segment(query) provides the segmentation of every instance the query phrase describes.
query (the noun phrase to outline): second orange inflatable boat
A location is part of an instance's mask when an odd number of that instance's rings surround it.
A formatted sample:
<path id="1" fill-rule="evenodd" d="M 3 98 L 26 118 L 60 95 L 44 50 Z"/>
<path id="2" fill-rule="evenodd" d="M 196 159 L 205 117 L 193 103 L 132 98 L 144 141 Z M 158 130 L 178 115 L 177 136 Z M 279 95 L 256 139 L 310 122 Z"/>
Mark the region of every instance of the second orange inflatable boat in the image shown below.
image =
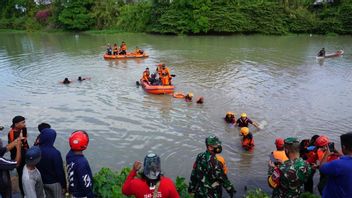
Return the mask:
<path id="1" fill-rule="evenodd" d="M 140 83 L 145 91 L 148 93 L 153 94 L 172 94 L 174 92 L 174 88 L 176 88 L 172 85 L 165 85 L 167 86 L 159 85 L 152 85 L 147 82 L 140 80 Z"/>

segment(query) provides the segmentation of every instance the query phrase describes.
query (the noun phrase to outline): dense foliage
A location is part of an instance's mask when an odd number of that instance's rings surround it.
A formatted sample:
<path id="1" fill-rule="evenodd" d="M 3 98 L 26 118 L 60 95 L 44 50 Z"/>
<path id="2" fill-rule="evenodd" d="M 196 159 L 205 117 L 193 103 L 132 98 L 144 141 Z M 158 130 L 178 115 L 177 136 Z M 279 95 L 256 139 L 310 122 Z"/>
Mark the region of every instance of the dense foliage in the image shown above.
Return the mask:
<path id="1" fill-rule="evenodd" d="M 131 169 L 126 167 L 127 168 L 123 168 L 120 172 L 115 172 L 108 168 L 102 168 L 99 172 L 95 174 L 93 179 L 94 181 L 94 193 L 96 197 L 101 198 L 120 198 L 127 197 L 122 194 L 122 188 L 123 184 L 127 177 Z M 188 189 L 188 185 L 186 184 L 185 179 L 181 177 L 177 177 L 175 183 L 177 190 L 181 196 L 183 198 L 190 198 L 190 197 L 187 190 Z"/>
<path id="2" fill-rule="evenodd" d="M 1 0 L 0 13 L 0 28 L 33 30 L 48 29 L 63 29 L 72 31 L 112 29 L 117 31 L 134 32 L 143 32 L 167 34 L 223 34 L 242 33 L 246 34 L 255 33 L 267 34 L 308 33 L 326 34 L 330 33 L 347 34 L 352 34 L 352 0 L 336 0 L 332 3 L 314 5 L 315 0 L 101 0 L 97 1 L 91 0 L 39 0 L 37 4 L 32 0 Z"/>
<path id="3" fill-rule="evenodd" d="M 121 189 L 123 184 L 127 177 L 131 169 L 126 167 L 119 172 L 115 172 L 108 168 L 102 168 L 99 172 L 94 175 L 94 193 L 96 197 L 101 198 L 120 198 L 127 197 L 122 194 Z M 179 194 L 183 198 L 189 198 L 193 197 L 188 193 L 188 185 L 184 177 L 177 177 L 174 183 Z M 244 197 L 247 198 L 268 198 L 271 196 L 259 188 L 257 189 L 249 190 Z M 307 193 L 303 193 L 300 198 L 319 198 L 319 196 L 313 194 Z"/>

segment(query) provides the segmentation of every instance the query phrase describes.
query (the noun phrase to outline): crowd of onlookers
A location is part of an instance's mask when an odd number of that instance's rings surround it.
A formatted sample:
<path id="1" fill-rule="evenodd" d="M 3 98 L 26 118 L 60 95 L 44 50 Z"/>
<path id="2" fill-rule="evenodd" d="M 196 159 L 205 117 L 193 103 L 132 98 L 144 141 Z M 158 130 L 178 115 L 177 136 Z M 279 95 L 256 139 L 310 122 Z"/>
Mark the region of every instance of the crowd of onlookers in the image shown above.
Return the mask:
<path id="1" fill-rule="evenodd" d="M 340 136 L 342 152 L 338 151 L 335 147 L 334 143 L 330 141 L 327 136 L 322 136 L 314 135 L 311 139 L 307 139 L 300 141 L 296 138 L 276 139 L 275 143 L 277 148 L 271 155 L 271 159 L 269 163 L 268 185 L 273 189 L 273 197 L 299 197 L 303 191 L 313 193 L 313 177 L 317 170 L 319 170 L 320 178 L 317 186 L 319 192 L 322 197 L 344 197 L 342 198 L 352 197 L 352 190 L 351 186 L 352 182 L 352 133 L 347 133 Z"/>
<path id="2" fill-rule="evenodd" d="M 47 123 L 42 123 L 38 125 L 39 134 L 31 148 L 27 141 L 27 132 L 25 118 L 21 116 L 17 116 L 12 119 L 12 124 L 8 134 L 8 143 L 5 147 L 0 140 L 0 192 L 2 198 L 12 197 L 12 186 L 9 171 L 16 168 L 18 175 L 21 195 L 28 198 L 61 198 L 65 196 L 94 198 L 92 174 L 89 164 L 83 153 L 89 143 L 89 135 L 84 131 L 74 131 L 69 138 L 70 151 L 66 154 L 66 164 L 67 176 L 64 170 L 64 164 L 60 151 L 55 148 L 56 131 Z M 328 137 L 315 135 L 311 138 L 300 141 L 293 136 L 285 139 L 279 138 L 275 140 L 276 149 L 271 153 L 268 167 L 268 184 L 273 189 L 272 196 L 277 198 L 290 197 L 299 197 L 302 192 L 313 192 L 313 178 L 318 169 L 320 176 L 318 187 L 320 194 L 324 197 L 341 197 L 345 198 L 352 197 L 352 133 L 347 133 L 340 136 L 342 152 L 338 151 Z M 237 191 L 227 176 L 228 171 L 225 160 L 220 154 L 222 150 L 221 142 L 218 137 L 211 135 L 205 139 L 206 150 L 198 154 L 194 163 L 188 188 L 189 194 L 196 198 L 213 197 L 222 197 L 224 189 L 232 198 Z M 138 198 L 158 198 L 162 197 L 175 198 L 180 197 L 172 180 L 162 174 L 161 168 L 160 157 L 153 153 L 146 155 L 143 163 L 136 161 L 133 165 L 132 169 L 122 187 L 122 193 L 128 196 L 134 196 Z M 248 123 L 258 127 L 260 125 L 250 120 L 245 113 L 241 113 L 241 118 L 235 119 L 233 113 L 228 112 L 225 118 L 225 122 L 240 126 L 240 133 L 243 137 L 242 142 L 243 149 L 250 151 L 254 146 L 253 135 L 249 133 Z M 4 158 L 4 154 L 9 151 L 11 156 L 10 160 Z M 252 140 L 244 144 L 249 135 Z M 5 129 L 0 126 L 0 130 Z"/>
<path id="3" fill-rule="evenodd" d="M 82 152 L 87 148 L 89 141 L 89 135 L 84 131 L 74 131 L 69 138 L 69 143 L 71 150 L 67 153 L 66 158 L 67 178 L 65 174 L 63 160 L 60 151 L 54 147 L 56 136 L 56 132 L 48 123 L 42 123 L 38 125 L 39 134 L 35 141 L 33 146 L 29 147 L 27 140 L 27 131 L 25 118 L 21 116 L 17 116 L 12 119 L 12 124 L 8 135 L 8 144 L 5 146 L 2 145 L 2 141 L 0 141 L 0 193 L 2 198 L 12 198 L 12 184 L 9 171 L 16 168 L 18 175 L 18 183 L 22 197 L 31 198 L 42 198 L 46 197 L 61 198 L 71 193 L 72 197 L 85 197 L 90 198 L 94 197 L 93 188 L 92 173 L 88 162 Z M 10 160 L 4 158 L 4 154 L 9 151 L 11 158 Z M 0 129 L 3 130 L 3 126 Z"/>

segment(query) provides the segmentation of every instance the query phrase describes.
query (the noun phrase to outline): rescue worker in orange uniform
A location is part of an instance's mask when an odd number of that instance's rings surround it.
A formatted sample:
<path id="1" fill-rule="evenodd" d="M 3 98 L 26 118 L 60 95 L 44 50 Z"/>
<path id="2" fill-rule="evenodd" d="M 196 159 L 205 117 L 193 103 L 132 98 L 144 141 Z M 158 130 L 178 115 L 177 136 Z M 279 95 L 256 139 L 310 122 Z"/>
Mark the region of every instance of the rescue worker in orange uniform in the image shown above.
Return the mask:
<path id="1" fill-rule="evenodd" d="M 310 158 L 315 155 L 315 151 L 314 150 L 315 146 L 314 146 L 316 141 L 319 137 L 319 135 L 314 135 L 310 138 L 312 139 L 305 139 L 301 141 L 300 146 L 300 155 L 303 160 L 306 160 Z M 311 173 L 304 184 L 304 192 L 308 192 L 313 193 L 314 180 L 313 182 L 314 175 L 316 171 L 313 167 Z"/>
<path id="2" fill-rule="evenodd" d="M 275 140 L 276 150 L 272 152 L 270 157 L 272 160 L 272 161 L 276 166 L 279 165 L 283 164 L 288 158 L 284 150 L 284 139 L 280 138 L 278 138 Z"/>
<path id="3" fill-rule="evenodd" d="M 316 139 L 315 143 L 314 154 L 310 156 L 307 160 L 308 163 L 311 164 L 313 169 L 318 169 L 321 162 L 326 151 L 325 149 L 328 145 L 330 147 L 332 144 L 332 148 L 331 146 L 330 151 L 333 153 L 328 157 L 327 161 L 329 162 L 338 159 L 341 154 L 335 149 L 333 144 L 330 142 L 328 137 L 324 136 L 320 136 Z M 327 176 L 321 173 L 320 172 L 320 177 L 318 185 L 318 189 L 321 195 L 324 188 L 328 178 L 327 177 Z"/>
<path id="4" fill-rule="evenodd" d="M 143 73 L 142 80 L 143 81 L 145 81 L 149 83 L 150 81 L 149 82 L 150 78 L 150 74 L 148 66 Z"/>
<path id="5" fill-rule="evenodd" d="M 118 47 L 116 43 L 115 43 L 113 47 L 113 55 L 118 55 L 119 48 Z"/>
<path id="6" fill-rule="evenodd" d="M 171 75 L 169 69 L 164 65 L 166 64 L 163 64 L 161 69 L 160 72 L 158 70 L 159 76 L 161 79 L 162 85 L 166 86 L 167 85 L 171 85 L 171 78 L 172 80 Z"/>
<path id="7" fill-rule="evenodd" d="M 160 63 L 157 65 L 156 72 L 159 76 L 160 79 L 161 77 L 161 75 L 162 65 L 166 65 L 162 63 Z"/>
<path id="8" fill-rule="evenodd" d="M 123 41 L 120 47 L 120 53 L 118 54 L 122 55 L 126 55 L 127 53 L 127 46 L 125 42 Z"/>
<path id="9" fill-rule="evenodd" d="M 145 51 L 141 50 L 137 45 L 134 51 L 134 54 L 141 55 L 145 53 L 143 52 Z"/>
<path id="10" fill-rule="evenodd" d="M 255 145 L 254 144 L 254 139 L 252 133 L 249 132 L 249 128 L 247 127 L 242 127 L 240 131 L 241 136 L 243 136 L 242 142 L 242 146 L 245 150 L 250 151 L 252 151 Z"/>

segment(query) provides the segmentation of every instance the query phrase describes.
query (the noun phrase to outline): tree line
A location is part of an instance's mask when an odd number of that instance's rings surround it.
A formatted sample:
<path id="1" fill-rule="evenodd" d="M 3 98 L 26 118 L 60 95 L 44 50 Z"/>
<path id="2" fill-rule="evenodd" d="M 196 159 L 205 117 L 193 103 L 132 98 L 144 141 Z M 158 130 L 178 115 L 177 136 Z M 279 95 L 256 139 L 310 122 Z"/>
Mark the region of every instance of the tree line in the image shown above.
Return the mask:
<path id="1" fill-rule="evenodd" d="M 261 34 L 282 35 L 289 33 L 305 33 L 326 34 L 330 33 L 343 34 L 352 34 L 352 0 L 336 0 L 332 3 L 314 5 L 315 0 L 101 0 L 97 1 L 91 0 L 1 0 L 0 13 L 0 29 L 41 30 L 61 30 L 74 31 L 97 30 L 112 30 L 124 32 L 141 32 L 167 34 L 248 34 L 257 33 Z"/>

